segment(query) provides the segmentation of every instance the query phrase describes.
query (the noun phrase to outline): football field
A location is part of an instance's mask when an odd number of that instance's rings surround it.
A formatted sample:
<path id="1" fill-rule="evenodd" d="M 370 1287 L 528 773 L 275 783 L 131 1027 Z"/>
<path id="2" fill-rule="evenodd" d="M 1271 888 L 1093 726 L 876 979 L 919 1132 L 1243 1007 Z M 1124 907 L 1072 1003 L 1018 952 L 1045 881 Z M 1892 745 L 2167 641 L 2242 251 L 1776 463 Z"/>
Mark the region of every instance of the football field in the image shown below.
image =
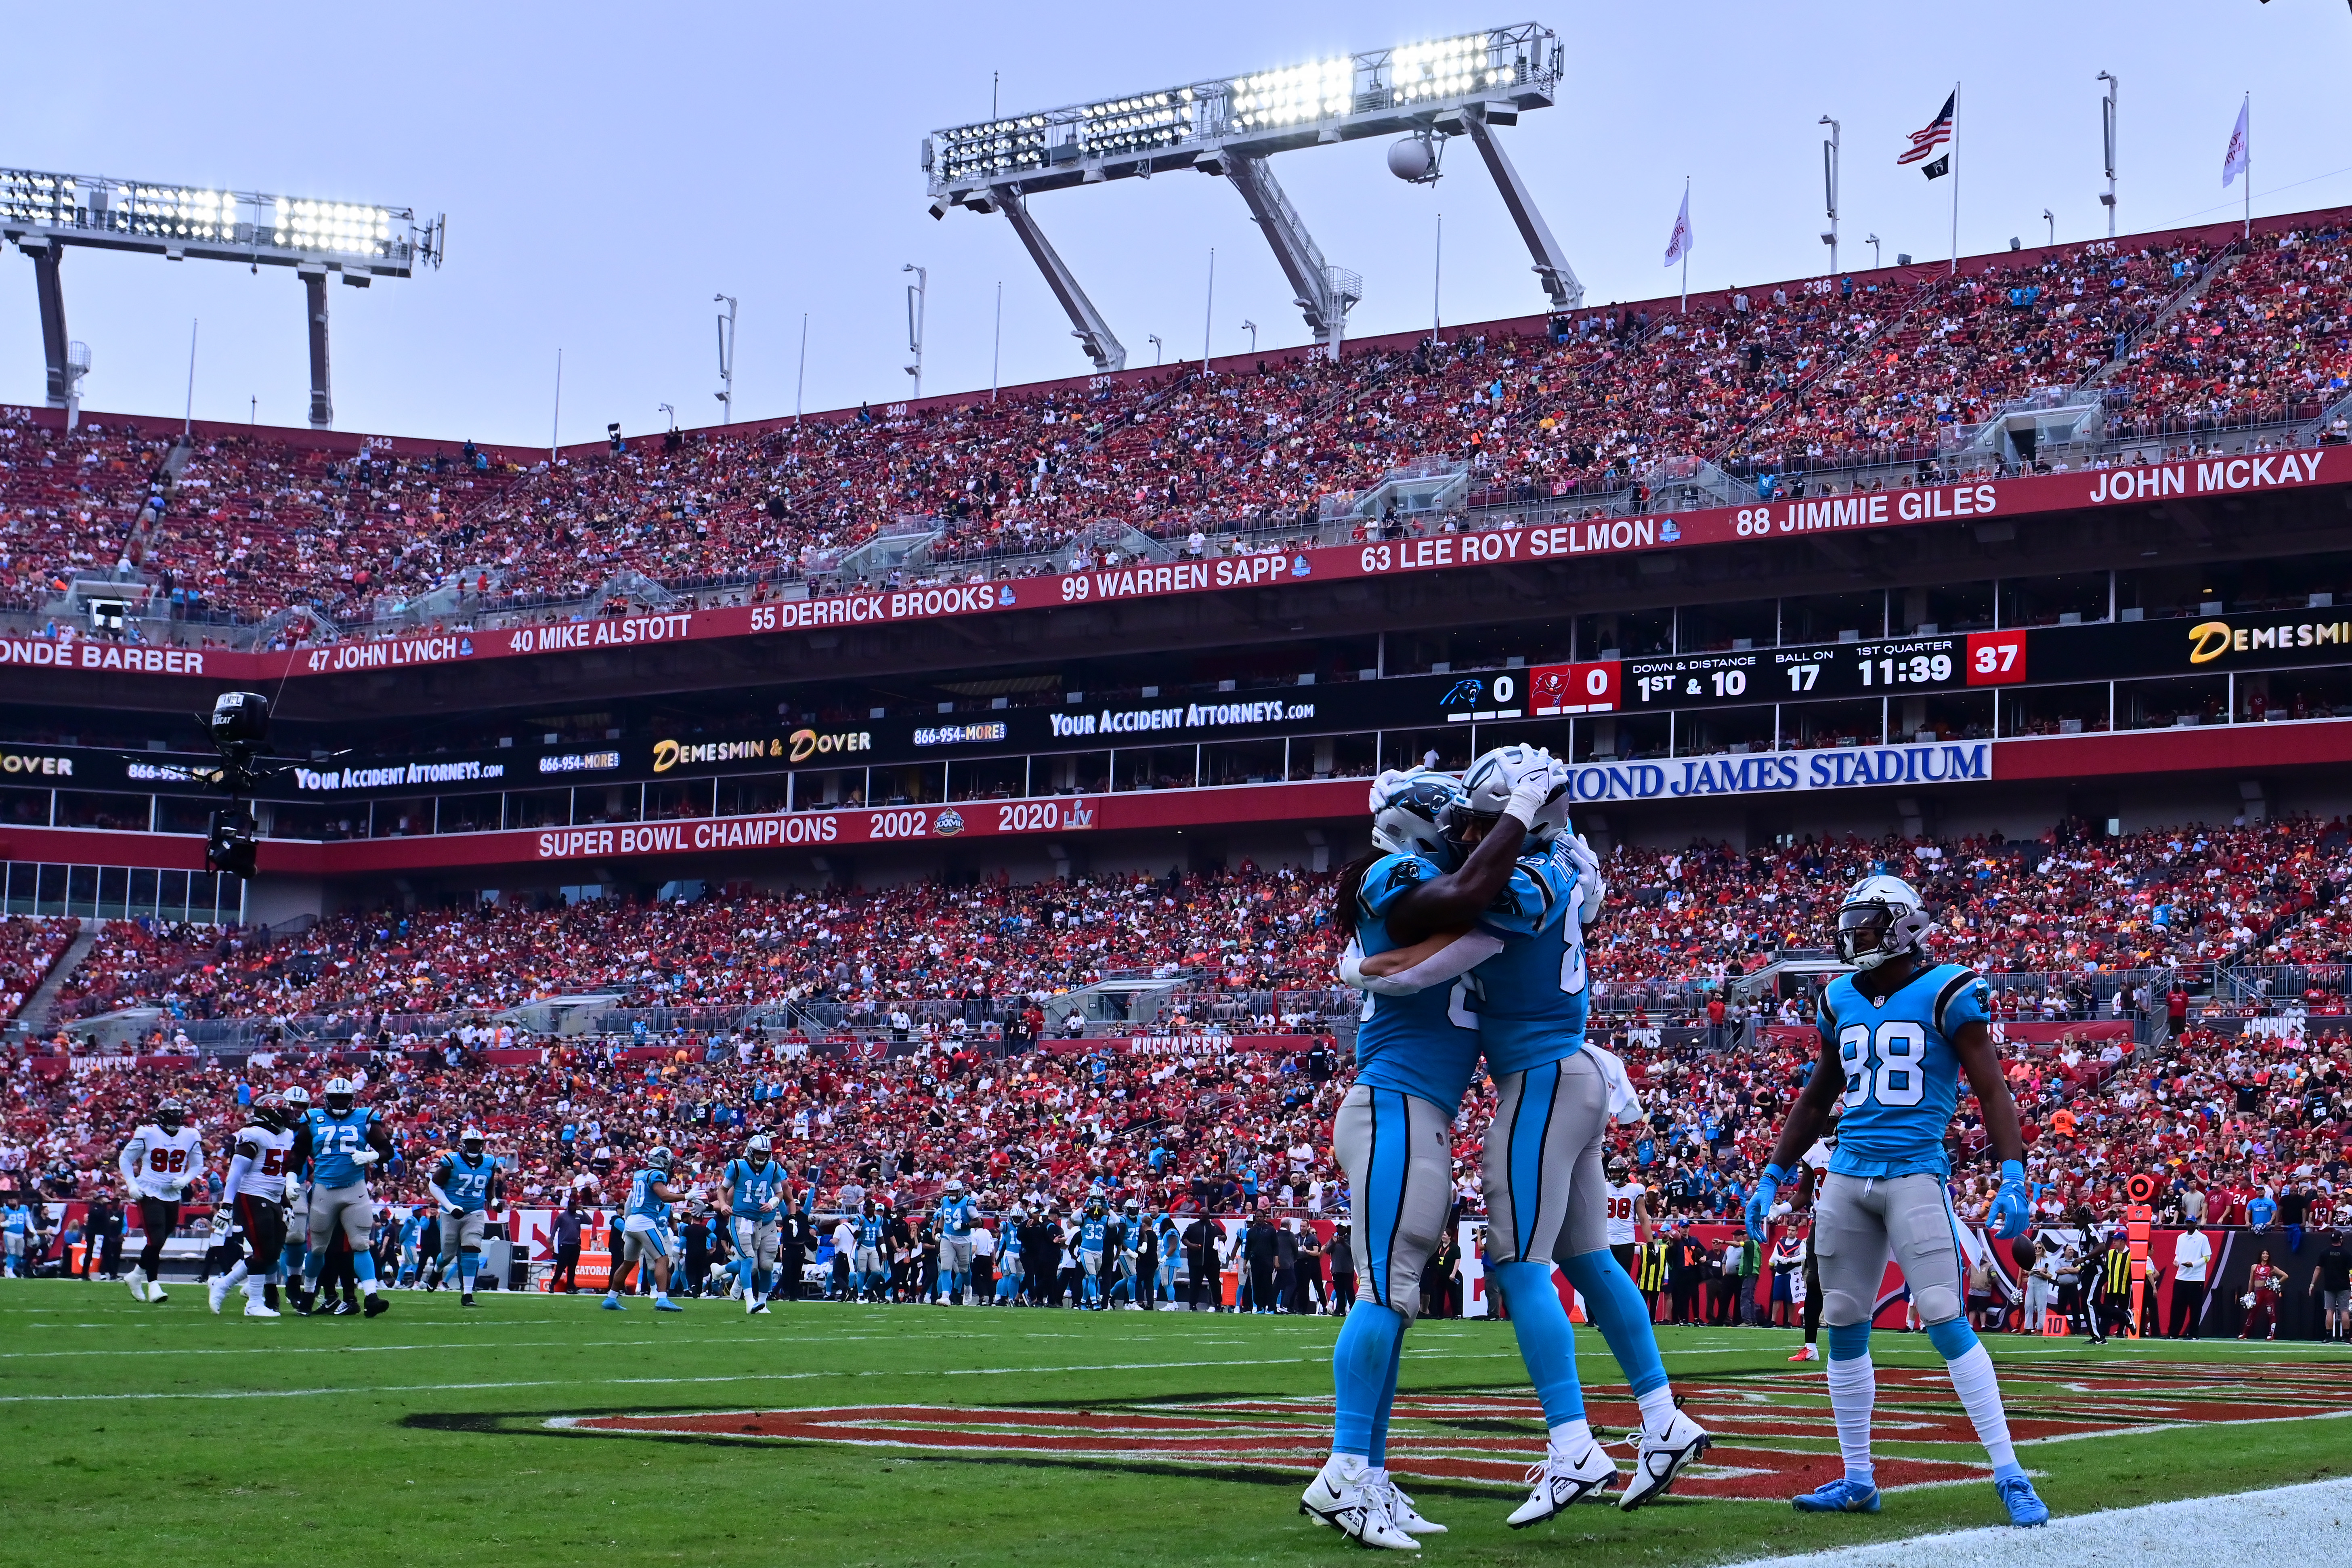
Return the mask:
<path id="1" fill-rule="evenodd" d="M 383 1318 L 211 1318 L 197 1288 L 143 1307 L 119 1286 L 0 1282 L 0 1564 L 196 1560 L 250 1563 L 906 1563 L 942 1567 L 1334 1561 L 1357 1550 L 1297 1514 L 1295 1497 L 1324 1454 L 1335 1320 L 800 1304 L 752 1319 L 725 1301 L 693 1301 L 678 1315 L 598 1310 L 597 1298 L 487 1293 L 469 1313 L 450 1295 L 394 1294 Z M 2000 1517 L 1978 1448 L 1924 1336 L 1878 1333 L 1878 1453 L 1885 1510 L 1874 1518 L 1801 1518 L 1785 1500 L 1837 1471 L 1820 1363 L 1790 1365 L 1786 1331 L 1664 1330 L 1661 1341 L 1686 1408 L 1720 1440 L 1665 1500 L 1633 1515 L 1592 1504 L 1523 1533 L 1502 1525 L 1544 1440 L 1507 1324 L 1435 1321 L 1408 1338 L 1390 1461 L 1425 1514 L 1452 1527 L 1420 1554 L 1432 1562 L 1717 1563 L 1996 1523 Z M 2352 1475 L 2352 1352 L 2314 1345 L 2113 1343 L 1992 1337 L 2023 1462 L 2059 1516 Z M 1633 1418 L 1601 1342 L 1580 1331 L 1579 1352 L 1596 1425 L 1617 1436 Z"/>

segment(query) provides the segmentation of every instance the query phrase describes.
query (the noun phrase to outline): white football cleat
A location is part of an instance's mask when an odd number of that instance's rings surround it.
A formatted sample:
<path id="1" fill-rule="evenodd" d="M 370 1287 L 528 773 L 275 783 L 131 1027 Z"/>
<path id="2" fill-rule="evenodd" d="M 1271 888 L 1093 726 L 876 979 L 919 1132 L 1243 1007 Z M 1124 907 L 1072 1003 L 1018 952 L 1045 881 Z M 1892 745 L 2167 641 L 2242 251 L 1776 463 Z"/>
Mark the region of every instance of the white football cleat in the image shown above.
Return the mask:
<path id="1" fill-rule="evenodd" d="M 1620 1509 L 1630 1511 L 1664 1493 L 1683 1468 L 1707 1450 L 1712 1441 L 1711 1436 L 1678 1409 L 1666 1435 L 1655 1437 L 1644 1429 L 1639 1438 L 1634 1473 L 1619 1500 Z"/>
<path id="2" fill-rule="evenodd" d="M 1546 1459 L 1529 1468 L 1528 1479 L 1532 1489 L 1529 1498 L 1507 1518 L 1507 1522 L 1512 1529 L 1523 1529 L 1543 1521 L 1596 1492 L 1603 1491 L 1619 1475 L 1616 1464 L 1596 1442 L 1579 1457 L 1565 1459 L 1555 1450 L 1548 1450 Z"/>
<path id="3" fill-rule="evenodd" d="M 209 1309 L 213 1315 L 219 1315 L 230 1289 L 226 1275 L 216 1277 L 207 1283 L 207 1298 Z"/>
<path id="4" fill-rule="evenodd" d="M 1384 1481 L 1381 1489 L 1391 1521 L 1399 1530 L 1408 1535 L 1417 1537 L 1448 1533 L 1448 1527 L 1420 1515 L 1411 1498 L 1390 1478 Z"/>
<path id="5" fill-rule="evenodd" d="M 1360 1462 L 1343 1472 L 1335 1461 L 1328 1463 L 1300 1497 L 1300 1512 L 1339 1531 L 1346 1537 L 1366 1546 L 1417 1552 L 1420 1543 L 1399 1528 L 1390 1516 L 1386 1489 L 1374 1487 Z"/>
<path id="6" fill-rule="evenodd" d="M 152 1304 L 160 1304 L 168 1300 L 168 1295 L 161 1281 L 158 1279 L 148 1282 L 144 1300 Z"/>
<path id="7" fill-rule="evenodd" d="M 263 1302 L 256 1300 L 248 1300 L 244 1310 L 244 1317 L 278 1319 L 282 1314 L 277 1310 L 269 1307 Z"/>
<path id="8" fill-rule="evenodd" d="M 147 1282 L 142 1271 L 134 1268 L 126 1277 L 126 1282 L 134 1301 L 144 1302 L 148 1300 Z"/>

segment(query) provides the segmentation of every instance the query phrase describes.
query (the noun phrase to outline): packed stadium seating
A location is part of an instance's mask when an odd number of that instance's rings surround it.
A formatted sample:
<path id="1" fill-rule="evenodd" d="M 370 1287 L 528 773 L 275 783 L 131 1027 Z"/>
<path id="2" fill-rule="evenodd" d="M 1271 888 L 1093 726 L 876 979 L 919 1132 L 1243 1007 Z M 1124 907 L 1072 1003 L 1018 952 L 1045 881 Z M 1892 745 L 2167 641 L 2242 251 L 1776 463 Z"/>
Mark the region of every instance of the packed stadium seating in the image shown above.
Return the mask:
<path id="1" fill-rule="evenodd" d="M 0 921 L 0 1023 L 15 1017 L 19 1009 L 79 933 L 80 923 L 78 919 L 45 920 L 13 915 Z"/>
<path id="2" fill-rule="evenodd" d="M 1929 268 L 1739 289 L 1677 310 L 1587 311 L 1555 324 L 1463 330 L 1441 350 L 1369 343 L 1339 364 L 1300 355 L 1209 375 L 1174 367 L 1086 388 L 1065 385 L 667 440 L 526 468 L 465 445 L 427 457 L 331 456 L 260 434 L 213 437 L 168 474 L 169 434 L 103 418 L 69 436 L 0 425 L 0 599 L 29 610 L 74 573 L 131 564 L 184 617 L 257 618 L 289 605 L 312 607 L 364 636 L 371 618 L 438 589 L 451 616 L 581 602 L 630 572 L 679 593 L 764 594 L 780 578 L 830 580 L 844 552 L 905 518 L 939 531 L 930 572 L 1038 571 L 1042 552 L 1076 541 L 1096 561 L 1124 547 L 1097 524 L 1131 525 L 1182 552 L 1247 548 L 1303 535 L 1328 498 L 1349 496 L 1408 463 L 1466 461 L 1479 502 L 1597 498 L 1706 458 L 1740 476 L 1906 462 L 1992 463 L 1944 449 L 1944 438 L 2041 388 L 2096 385 L 2113 434 L 2158 434 L 2313 418 L 2345 391 L 2352 353 L 2345 279 L 2352 250 L 2336 215 L 2313 215 L 2302 226 L 2237 241 L 2058 247 L 1951 275 Z M 300 625 L 275 629 L 289 640 L 328 634 Z"/>
<path id="3" fill-rule="evenodd" d="M 429 1143 L 473 1120 L 516 1156 L 527 1196 L 606 1176 L 631 1143 L 661 1137 L 709 1164 L 748 1124 L 775 1129 L 819 1200 L 850 1171 L 887 1157 L 909 1195 L 961 1171 L 994 1192 L 1071 1204 L 1098 1182 L 1158 1205 L 1198 1195 L 1213 1204 L 1333 1179 L 1319 1131 L 1349 1075 L 1307 1072 L 1307 1047 L 1216 1049 L 1183 1023 L 1175 1057 L 1087 1043 L 1003 1057 L 991 1032 L 887 1027 L 916 999 L 994 996 L 989 1017 L 1108 973 L 1196 973 L 1195 984 L 1261 987 L 1326 984 L 1333 947 L 1321 914 L 1329 876 L 1248 870 L 1226 876 L 706 897 L 697 901 L 341 916 L 295 940 L 111 924 L 70 979 L 68 1015 L 145 1002 L 184 1017 L 342 1014 L 375 1037 L 377 1093 L 410 1140 Z M 2154 1162 L 2239 1203 L 2257 1183 L 2313 1179 L 2347 1140 L 2345 901 L 2352 877 L 2344 824 L 2295 821 L 2093 838 L 2071 825 L 2033 844 L 1808 844 L 1744 856 L 1718 846 L 1612 856 L 1612 907 L 1591 938 L 1601 1030 L 1623 1055 L 1652 1110 L 1653 1176 L 1669 1210 L 1697 1218 L 1732 1214 L 1812 1055 L 1793 998 L 1715 1051 L 1646 1026 L 1692 1020 L 1724 976 L 1821 942 L 1838 890 L 1876 864 L 1911 875 L 1941 913 L 1937 952 L 1990 974 L 1998 1017 L 2055 1024 L 2006 1049 L 2051 1212 L 2113 1206 L 2115 1181 Z M 494 1036 L 405 1038 L 415 1021 L 584 989 L 684 1008 L 820 998 L 869 1005 L 831 1037 L 681 1027 L 644 1037 L 547 1042 L 551 1054 L 493 1052 Z M 53 1082 L 12 1070 L 8 1131 L 37 1171 L 67 1162 L 68 1186 L 100 1180 L 129 1122 L 156 1093 L 194 1091 L 198 1120 L 217 1130 L 232 1116 L 238 1075 L 106 1062 Z M 2115 976 L 2209 975 L 2212 993 L 2177 1037 L 2130 1055 L 2114 1023 L 2163 1011 L 2162 990 L 2115 999 Z M 5 930 L 23 974 L 66 945 L 68 924 L 12 920 Z M 1697 976 L 1676 1014 L 1652 1017 L 1611 1003 L 1660 975 Z M 1465 1197 L 1475 1198 L 1475 1140 L 1492 1088 L 1480 1084 L 1456 1127 Z M 291 1037 L 244 1081 L 316 1079 L 325 1070 Z M 2303 994 L 2229 992 L 2230 975 L 2293 976 Z M 2237 1034 L 2239 1012 L 2270 1014 L 2263 1030 Z"/>

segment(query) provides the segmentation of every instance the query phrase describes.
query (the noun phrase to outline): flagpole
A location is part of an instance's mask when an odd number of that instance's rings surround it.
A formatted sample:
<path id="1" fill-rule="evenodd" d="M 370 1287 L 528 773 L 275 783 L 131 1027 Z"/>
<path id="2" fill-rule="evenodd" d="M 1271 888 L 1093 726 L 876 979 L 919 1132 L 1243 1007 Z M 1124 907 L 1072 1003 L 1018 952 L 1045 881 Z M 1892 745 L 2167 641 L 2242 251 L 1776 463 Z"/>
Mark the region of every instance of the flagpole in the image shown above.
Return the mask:
<path id="1" fill-rule="evenodd" d="M 2246 142 L 2244 181 L 2244 197 L 2242 237 L 2250 244 L 2251 237 L 2251 192 L 2252 188 L 2250 110 L 2251 96 L 2250 89 L 2246 92 L 2242 108 L 2249 128 Z"/>
<path id="2" fill-rule="evenodd" d="M 1953 96 L 1952 141 L 1951 153 L 1953 180 L 1951 218 L 1951 255 L 1949 274 L 1956 277 L 1958 246 L 1957 232 L 1959 182 L 1957 157 L 1957 132 L 1958 101 L 1961 85 L 1956 81 Z"/>
<path id="3" fill-rule="evenodd" d="M 1689 246 L 1685 241 L 1681 260 L 1681 313 L 1687 314 L 1687 279 Z M 1690 188 L 1691 176 L 1686 174 L 1684 210 L 1687 212 L 1687 204 Z"/>

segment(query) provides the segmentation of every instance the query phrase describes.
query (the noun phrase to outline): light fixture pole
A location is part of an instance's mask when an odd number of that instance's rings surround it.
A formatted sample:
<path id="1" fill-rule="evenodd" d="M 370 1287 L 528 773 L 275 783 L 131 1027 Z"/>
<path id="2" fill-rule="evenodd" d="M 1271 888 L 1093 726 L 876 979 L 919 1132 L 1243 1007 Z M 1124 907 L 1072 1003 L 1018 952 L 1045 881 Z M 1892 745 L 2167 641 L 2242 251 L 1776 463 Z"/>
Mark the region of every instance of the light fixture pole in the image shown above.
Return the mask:
<path id="1" fill-rule="evenodd" d="M 924 349 L 924 330 L 927 308 L 927 268 L 910 263 L 902 266 L 902 271 L 916 274 L 917 282 L 907 287 L 907 298 L 909 352 L 914 355 L 914 363 L 904 368 L 913 380 L 913 398 L 920 400 Z"/>
<path id="2" fill-rule="evenodd" d="M 2119 79 L 2110 72 L 2101 71 L 2095 79 L 2108 85 L 2101 100 L 2105 174 L 2109 188 L 2099 199 L 2107 211 L 2109 239 L 2116 235 L 2117 127 Z"/>
<path id="3" fill-rule="evenodd" d="M 1162 339 L 1157 334 L 1148 334 L 1148 341 L 1155 349 L 1155 367 L 1162 363 L 1162 354 L 1163 345 Z"/>
<path id="4" fill-rule="evenodd" d="M 735 361 L 735 339 L 737 299 L 722 294 L 714 294 L 714 301 L 727 305 L 727 311 L 718 318 L 719 368 L 723 389 L 714 395 L 723 406 L 722 425 L 730 425 L 732 421 L 732 381 Z"/>
<path id="5" fill-rule="evenodd" d="M 1251 335 L 1251 353 L 1255 355 L 1256 349 L 1257 333 L 1258 330 L 1257 324 L 1251 321 L 1245 321 L 1240 325 Z"/>
<path id="6" fill-rule="evenodd" d="M 1824 114 L 1818 123 L 1831 127 L 1831 135 L 1823 143 L 1825 204 L 1829 230 L 1821 237 L 1831 251 L 1831 272 L 1833 276 L 1839 269 L 1839 177 L 1841 125 L 1838 121 Z"/>
<path id="7" fill-rule="evenodd" d="M 665 416 L 667 420 L 667 428 L 671 431 L 675 431 L 677 427 L 675 406 L 665 402 L 657 405 L 657 411 Z"/>
<path id="8" fill-rule="evenodd" d="M 2048 226 L 2049 237 L 2048 244 L 2054 248 L 2054 215 L 2051 208 L 2044 208 L 2042 215 Z"/>
<path id="9" fill-rule="evenodd" d="M 1880 269 L 1881 265 L 1880 253 L 1881 242 L 1880 237 L 1874 233 L 1867 236 L 1865 242 L 1872 247 L 1874 255 L 1873 270 Z"/>

